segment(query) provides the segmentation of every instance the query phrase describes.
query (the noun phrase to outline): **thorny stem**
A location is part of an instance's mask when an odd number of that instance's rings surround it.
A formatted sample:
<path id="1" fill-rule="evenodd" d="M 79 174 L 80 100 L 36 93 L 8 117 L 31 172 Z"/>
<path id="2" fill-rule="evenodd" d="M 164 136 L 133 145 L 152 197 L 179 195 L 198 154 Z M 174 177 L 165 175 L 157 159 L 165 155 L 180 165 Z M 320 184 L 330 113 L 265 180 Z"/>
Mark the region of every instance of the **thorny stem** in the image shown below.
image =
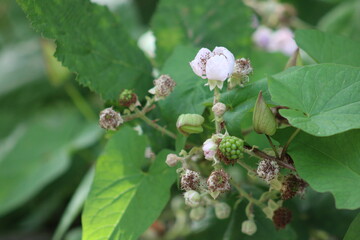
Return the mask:
<path id="1" fill-rule="evenodd" d="M 245 198 L 250 202 L 256 205 L 261 208 L 265 208 L 267 206 L 259 200 L 254 198 L 243 189 L 233 180 L 231 180 L 231 184 L 234 186 L 241 196 Z"/>
<path id="2" fill-rule="evenodd" d="M 176 139 L 176 135 L 170 131 L 169 131 L 163 127 L 157 124 L 152 120 L 147 117 L 146 116 L 143 112 L 136 108 L 135 109 L 135 113 L 139 114 L 139 118 L 140 118 L 144 121 L 150 126 L 164 134 L 174 139 Z"/>
<path id="3" fill-rule="evenodd" d="M 276 157 L 271 156 L 258 149 L 247 146 L 244 146 L 244 152 L 245 152 L 250 155 L 253 156 L 263 159 L 267 159 L 275 161 L 281 166 L 288 169 L 295 171 L 297 170 L 292 165 L 285 162 L 281 160 L 276 158 Z"/>
<path id="4" fill-rule="evenodd" d="M 149 112 L 155 108 L 156 106 L 154 105 L 150 105 L 152 106 L 145 106 L 141 111 L 141 113 L 136 113 L 123 116 L 123 118 L 125 122 L 130 121 L 132 120 L 140 117 L 140 115 L 144 115 L 148 112 Z"/>
<path id="5" fill-rule="evenodd" d="M 285 145 L 284 146 L 281 154 L 281 158 L 279 159 L 283 160 L 285 156 L 287 150 L 289 146 L 292 141 L 300 131 L 299 127 L 298 130 L 297 128 L 289 138 Z"/>
<path id="6" fill-rule="evenodd" d="M 217 103 L 219 102 L 220 98 L 220 93 L 218 87 L 215 87 L 214 89 L 214 93 L 213 106 Z M 216 134 L 220 133 L 221 128 L 220 123 L 215 116 L 215 122 Z"/>
<path id="7" fill-rule="evenodd" d="M 265 135 L 269 142 L 275 154 L 276 158 L 280 159 L 279 158 L 279 155 L 274 144 L 273 143 L 270 137 L 266 134 Z"/>

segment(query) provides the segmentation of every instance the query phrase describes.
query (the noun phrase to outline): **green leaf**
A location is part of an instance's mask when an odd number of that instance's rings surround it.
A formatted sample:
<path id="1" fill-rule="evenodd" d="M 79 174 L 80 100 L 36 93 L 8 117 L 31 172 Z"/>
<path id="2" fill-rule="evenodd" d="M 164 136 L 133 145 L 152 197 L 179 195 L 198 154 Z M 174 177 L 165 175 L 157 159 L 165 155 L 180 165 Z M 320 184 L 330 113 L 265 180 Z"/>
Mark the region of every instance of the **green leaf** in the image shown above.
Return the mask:
<path id="1" fill-rule="evenodd" d="M 11 135 L 7 137 L 1 145 L 0 152 L 0 215 L 3 215 L 27 201 L 37 193 L 45 186 L 64 172 L 69 165 L 71 151 L 87 146 L 97 140 L 101 132 L 97 124 L 91 123 L 92 124 L 84 123 L 83 119 L 74 111 L 66 108 L 49 111 L 43 111 L 41 115 L 35 117 L 28 122 L 18 126 Z"/>
<path id="2" fill-rule="evenodd" d="M 161 72 L 164 74 L 168 74 L 173 78 L 176 83 L 176 86 L 171 94 L 164 100 L 159 101 L 159 105 L 161 109 L 163 119 L 170 123 L 170 127 L 175 128 L 176 121 L 179 115 L 189 113 L 198 114 L 202 114 L 205 108 L 203 102 L 214 94 L 209 89 L 209 87 L 204 85 L 207 81 L 197 76 L 192 70 L 189 63 L 195 56 L 198 50 L 194 48 L 190 47 L 179 46 L 174 51 L 171 57 L 166 62 Z"/>
<path id="3" fill-rule="evenodd" d="M 349 228 L 344 238 L 344 240 L 357 240 L 359 238 L 360 234 L 360 215 L 359 213 L 355 219 L 354 219 Z"/>
<path id="4" fill-rule="evenodd" d="M 267 79 L 263 79 L 249 84 L 242 88 L 236 88 L 230 91 L 223 93 L 220 101 L 227 105 L 228 111 L 224 115 L 224 119 L 226 123 L 227 128 L 230 134 L 235 135 L 240 134 L 241 130 L 241 123 L 247 113 L 254 108 L 255 103 L 258 95 L 260 91 L 263 91 L 263 96 L 267 103 L 270 98 L 267 88 Z"/>
<path id="5" fill-rule="evenodd" d="M 104 152 L 98 160 L 96 168 L 95 179 L 82 216 L 83 228 L 83 239 L 89 240 L 96 239 L 137 239 L 153 222 L 160 214 L 170 196 L 170 187 L 174 182 L 176 175 L 174 169 L 169 168 L 165 163 L 165 159 L 168 151 L 161 152 L 151 166 L 148 172 L 143 172 L 143 166 L 146 162 L 144 155 L 145 149 L 149 144 L 145 136 L 139 136 L 135 131 L 128 127 L 123 127 L 116 133 L 108 143 Z"/>
<path id="6" fill-rule="evenodd" d="M 316 62 L 321 63 L 335 63 L 348 65 L 355 66 L 360 66 L 360 48 L 358 47 L 360 43 L 344 37 L 335 35 L 330 33 L 324 33 L 320 31 L 314 30 L 297 30 L 295 34 L 295 39 L 299 47 L 311 56 Z"/>
<path id="7" fill-rule="evenodd" d="M 120 21 L 112 15 L 106 7 L 96 5 L 87 0 L 60 1 L 56 0 L 18 0 L 18 2 L 31 21 L 34 28 L 48 38 L 56 39 L 57 49 L 55 56 L 67 67 L 73 72 L 78 74 L 77 80 L 83 85 L 88 87 L 99 94 L 106 100 L 116 99 L 120 91 L 125 88 L 134 89 L 140 96 L 144 96 L 146 92 L 151 86 L 151 66 L 149 62 L 133 40 L 131 39 Z"/>
<path id="8" fill-rule="evenodd" d="M 343 65 L 331 64 L 320 64 L 296 68 L 292 68 L 280 74 L 273 76 L 269 81 L 269 88 L 273 101 L 279 104 L 291 108 L 280 110 L 281 115 L 288 119 L 291 125 L 301 129 L 308 133 L 318 136 L 327 136 L 343 132 L 352 129 L 360 128 L 360 95 L 358 94 L 360 90 L 360 68 Z"/>
<path id="9" fill-rule="evenodd" d="M 233 52 L 238 52 L 240 49 L 243 50 L 249 45 L 251 37 L 251 27 L 252 11 L 240 1 L 236 0 L 223 0 L 219 1 L 205 0 L 186 0 L 178 1 L 162 0 L 159 4 L 151 23 L 155 35 L 157 40 L 157 47 L 156 51 L 157 59 L 162 63 L 168 58 L 174 48 L 178 45 L 182 44 L 191 45 L 195 45 L 199 47 L 206 47 L 212 49 L 216 46 L 224 46 Z"/>
<path id="10" fill-rule="evenodd" d="M 301 177 L 307 181 L 313 189 L 319 192 L 330 192 L 334 195 L 336 202 L 336 207 L 342 209 L 355 209 L 360 207 L 360 160 L 360 143 L 358 140 L 360 137 L 360 130 L 353 130 L 343 133 L 327 137 L 316 137 L 302 132 L 295 137 L 288 150 L 288 152 L 294 161 L 297 171 Z M 278 139 L 281 138 L 284 143 L 288 136 L 279 136 L 274 137 Z"/>

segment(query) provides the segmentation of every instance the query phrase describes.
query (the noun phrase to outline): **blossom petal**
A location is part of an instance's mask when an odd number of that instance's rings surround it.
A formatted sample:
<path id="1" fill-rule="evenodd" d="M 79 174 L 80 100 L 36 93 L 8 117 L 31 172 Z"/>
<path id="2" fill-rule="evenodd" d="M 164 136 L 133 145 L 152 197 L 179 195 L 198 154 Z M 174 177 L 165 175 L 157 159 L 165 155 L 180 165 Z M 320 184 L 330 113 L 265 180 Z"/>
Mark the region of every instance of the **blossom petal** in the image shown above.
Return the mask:
<path id="1" fill-rule="evenodd" d="M 227 48 L 223 47 L 215 47 L 213 51 L 214 54 L 217 55 L 224 55 L 228 61 L 229 73 L 230 74 L 232 73 L 234 66 L 235 62 L 235 58 L 234 56 Z"/>
<path id="2" fill-rule="evenodd" d="M 206 64 L 211 55 L 211 51 L 209 49 L 205 48 L 201 48 L 195 57 L 193 61 L 190 62 L 190 66 L 191 66 L 195 74 L 205 79 L 206 77 Z"/>
<path id="3" fill-rule="evenodd" d="M 231 72 L 229 70 L 229 63 L 227 59 L 224 55 L 215 55 L 208 60 L 206 66 L 206 77 L 210 80 L 212 80 L 225 81 L 228 77 Z"/>

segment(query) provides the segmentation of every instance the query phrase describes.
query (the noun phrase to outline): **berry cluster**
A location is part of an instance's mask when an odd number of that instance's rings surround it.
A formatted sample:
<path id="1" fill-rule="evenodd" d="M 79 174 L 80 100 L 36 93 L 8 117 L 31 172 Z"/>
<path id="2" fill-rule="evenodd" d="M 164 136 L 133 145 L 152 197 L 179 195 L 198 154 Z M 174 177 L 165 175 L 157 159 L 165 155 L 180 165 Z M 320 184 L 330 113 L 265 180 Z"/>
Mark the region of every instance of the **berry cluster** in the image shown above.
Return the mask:
<path id="1" fill-rule="evenodd" d="M 233 164 L 244 155 L 242 153 L 244 144 L 243 140 L 238 138 L 234 136 L 225 136 L 221 141 L 219 145 L 218 158 L 226 164 Z"/>

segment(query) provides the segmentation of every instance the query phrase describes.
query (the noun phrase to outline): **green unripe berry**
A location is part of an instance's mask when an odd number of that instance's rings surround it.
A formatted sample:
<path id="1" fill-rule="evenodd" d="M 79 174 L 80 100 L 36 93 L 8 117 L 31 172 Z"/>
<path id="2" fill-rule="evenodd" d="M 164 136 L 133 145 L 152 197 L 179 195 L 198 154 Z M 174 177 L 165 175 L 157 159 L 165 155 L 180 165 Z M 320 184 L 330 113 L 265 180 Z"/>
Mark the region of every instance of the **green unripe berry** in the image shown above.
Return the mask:
<path id="1" fill-rule="evenodd" d="M 219 148 L 222 154 L 229 160 L 236 160 L 241 158 L 242 156 L 243 147 L 244 143 L 243 140 L 234 136 L 225 136 L 220 143 Z"/>

